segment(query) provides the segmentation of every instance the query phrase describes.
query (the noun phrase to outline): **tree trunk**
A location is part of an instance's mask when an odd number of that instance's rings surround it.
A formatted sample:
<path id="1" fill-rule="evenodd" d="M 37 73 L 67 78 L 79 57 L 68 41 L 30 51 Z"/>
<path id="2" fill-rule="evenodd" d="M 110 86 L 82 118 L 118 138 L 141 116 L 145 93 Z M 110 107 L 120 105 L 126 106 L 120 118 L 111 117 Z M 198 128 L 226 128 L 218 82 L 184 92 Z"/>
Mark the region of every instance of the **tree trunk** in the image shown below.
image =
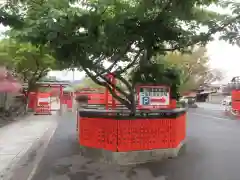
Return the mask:
<path id="1" fill-rule="evenodd" d="M 7 99 L 8 101 L 7 92 L 4 92 L 3 99 L 3 107 L 4 111 L 7 111 L 8 110 L 8 106 Z"/>
<path id="2" fill-rule="evenodd" d="M 23 91 L 24 97 L 24 101 L 23 99 L 24 103 L 23 101 L 24 105 L 24 114 L 27 114 L 28 110 L 29 96 L 29 90 L 26 91 L 28 92 Z"/>
<path id="3" fill-rule="evenodd" d="M 136 114 L 136 105 L 135 92 L 135 88 L 133 84 L 132 87 L 130 90 L 130 97 L 129 98 L 131 103 L 131 107 L 130 111 L 131 111 L 130 115 L 133 116 L 137 115 Z"/>

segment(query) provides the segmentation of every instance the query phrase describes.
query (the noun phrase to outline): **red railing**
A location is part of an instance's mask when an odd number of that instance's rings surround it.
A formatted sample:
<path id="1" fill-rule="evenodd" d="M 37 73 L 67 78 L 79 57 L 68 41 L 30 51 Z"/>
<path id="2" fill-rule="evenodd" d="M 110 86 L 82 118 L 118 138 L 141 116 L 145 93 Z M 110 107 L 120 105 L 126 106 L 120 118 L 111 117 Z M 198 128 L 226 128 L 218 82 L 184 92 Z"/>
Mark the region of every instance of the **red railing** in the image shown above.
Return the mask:
<path id="1" fill-rule="evenodd" d="M 106 94 L 104 93 L 97 93 L 93 92 L 95 93 L 89 92 L 76 92 L 75 95 L 77 96 L 81 95 L 86 96 L 88 96 L 88 104 L 91 105 L 105 105 L 108 104 L 106 103 L 111 104 L 113 100 L 113 98 L 111 94 L 108 94 L 108 98 L 106 98 Z M 116 100 L 115 101 L 117 105 L 118 105 L 122 104 Z"/>
<path id="2" fill-rule="evenodd" d="M 232 109 L 238 111 L 240 111 L 240 90 L 232 90 Z"/>
<path id="3" fill-rule="evenodd" d="M 103 149 L 113 151 L 123 152 L 139 150 L 164 149 L 173 148 L 177 148 L 181 142 L 185 140 L 186 134 L 186 113 L 179 116 L 171 118 L 141 119 L 129 119 L 121 120 L 106 118 L 95 118 L 82 117 L 78 119 L 79 143 L 84 146 Z"/>
<path id="4" fill-rule="evenodd" d="M 113 103 L 113 98 L 111 94 L 102 93 L 90 91 L 86 92 L 76 92 L 75 91 L 74 96 L 81 96 L 80 95 L 89 97 L 88 98 L 88 104 L 91 105 L 96 105 L 105 106 L 107 107 L 112 105 Z M 74 97 L 73 98 L 73 93 L 64 93 L 64 94 L 60 96 L 60 102 L 63 104 L 67 104 L 67 106 L 70 110 L 72 108 L 73 104 Z M 29 95 L 29 99 L 28 108 L 33 109 L 36 102 L 36 92 L 30 92 Z M 172 109 L 176 108 L 176 100 L 171 100 L 171 104 L 170 104 L 169 108 Z M 115 100 L 115 104 L 118 106 L 122 105 L 121 104 L 119 101 Z"/>

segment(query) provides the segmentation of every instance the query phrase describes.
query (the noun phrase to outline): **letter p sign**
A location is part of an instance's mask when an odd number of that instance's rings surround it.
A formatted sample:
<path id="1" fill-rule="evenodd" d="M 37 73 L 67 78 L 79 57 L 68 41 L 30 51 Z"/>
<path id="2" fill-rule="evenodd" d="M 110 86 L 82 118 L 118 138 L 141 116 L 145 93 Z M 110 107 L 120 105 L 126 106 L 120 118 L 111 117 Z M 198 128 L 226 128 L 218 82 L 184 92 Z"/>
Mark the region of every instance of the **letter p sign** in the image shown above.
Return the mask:
<path id="1" fill-rule="evenodd" d="M 148 97 L 143 97 L 142 101 L 143 103 L 143 105 L 149 105 L 150 101 L 150 98 Z"/>

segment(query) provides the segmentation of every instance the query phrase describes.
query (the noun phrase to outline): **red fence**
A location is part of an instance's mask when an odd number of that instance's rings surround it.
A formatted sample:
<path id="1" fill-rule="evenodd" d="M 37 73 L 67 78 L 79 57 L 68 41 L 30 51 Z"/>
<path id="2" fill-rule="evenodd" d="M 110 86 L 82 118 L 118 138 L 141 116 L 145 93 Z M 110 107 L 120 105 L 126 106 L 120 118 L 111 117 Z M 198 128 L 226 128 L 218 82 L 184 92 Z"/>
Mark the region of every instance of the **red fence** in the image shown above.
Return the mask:
<path id="1" fill-rule="evenodd" d="M 62 104 L 66 104 L 68 109 L 72 109 L 73 105 L 73 101 L 74 97 L 73 98 L 73 93 L 63 93 L 63 94 L 60 98 L 61 105 Z"/>
<path id="2" fill-rule="evenodd" d="M 94 105 L 111 106 L 113 102 L 113 98 L 111 94 L 92 92 L 77 92 L 73 95 L 73 93 L 64 93 L 64 94 L 60 96 L 60 100 L 61 104 L 66 104 L 68 109 L 72 109 L 74 97 L 73 96 L 80 96 L 78 95 L 88 96 L 88 104 L 90 105 Z M 29 95 L 28 109 L 34 109 L 36 102 L 37 98 L 36 96 L 36 92 L 30 92 Z M 169 108 L 172 109 L 176 108 L 176 100 L 171 100 L 171 104 L 170 104 Z M 115 104 L 118 106 L 122 104 L 119 101 L 115 100 Z"/>
<path id="3" fill-rule="evenodd" d="M 33 110 L 35 106 L 36 102 L 37 99 L 36 94 L 35 92 L 30 92 L 28 95 L 28 108 Z"/>
<path id="4" fill-rule="evenodd" d="M 107 118 L 87 117 L 82 117 L 78 119 L 79 139 L 79 143 L 84 146 L 95 148 L 105 149 L 106 150 L 124 152 L 129 151 L 142 150 L 161 149 L 174 148 L 178 147 L 181 142 L 185 139 L 186 135 L 186 113 L 179 116 L 170 118 L 142 119 L 136 119 L 134 120 L 130 119 L 120 120 Z"/>
<path id="5" fill-rule="evenodd" d="M 232 93 L 232 109 L 238 111 L 240 111 L 240 90 L 233 90 Z"/>
<path id="6" fill-rule="evenodd" d="M 106 93 L 87 92 L 78 92 L 74 94 L 77 96 L 81 95 L 88 96 L 89 100 L 88 98 L 88 104 L 91 105 L 106 105 L 108 100 L 108 104 L 112 104 L 113 98 L 111 94 L 108 94 L 108 97 L 106 97 Z M 176 108 L 177 105 L 176 100 L 172 99 L 170 103 L 169 109 L 170 108 L 172 109 Z M 121 105 L 121 103 L 119 101 L 115 100 L 116 105 Z"/>
<path id="7" fill-rule="evenodd" d="M 106 105 L 108 100 L 108 104 L 111 104 L 113 99 L 112 95 L 110 94 L 109 93 L 107 97 L 106 94 L 107 93 L 103 93 L 89 92 L 78 92 L 74 94 L 77 96 L 81 95 L 86 96 L 88 96 L 88 104 L 91 105 Z M 116 101 L 115 101 L 117 105 L 120 105 L 120 102 Z"/>

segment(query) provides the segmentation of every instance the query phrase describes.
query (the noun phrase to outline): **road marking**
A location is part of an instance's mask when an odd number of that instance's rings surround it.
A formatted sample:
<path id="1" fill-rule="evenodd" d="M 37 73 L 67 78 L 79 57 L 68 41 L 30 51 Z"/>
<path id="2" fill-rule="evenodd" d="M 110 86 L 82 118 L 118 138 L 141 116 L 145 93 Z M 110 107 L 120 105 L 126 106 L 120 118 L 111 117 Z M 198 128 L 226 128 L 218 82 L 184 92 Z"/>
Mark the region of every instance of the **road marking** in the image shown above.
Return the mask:
<path id="1" fill-rule="evenodd" d="M 51 139 L 52 139 L 52 137 L 54 134 L 57 128 L 58 122 L 57 124 L 57 120 L 54 125 L 53 129 L 50 135 L 47 140 L 46 140 L 42 149 L 42 151 L 38 157 L 37 155 L 35 162 L 33 163 L 35 163 L 32 170 L 29 175 L 27 179 L 28 180 L 32 180 L 34 176 L 35 175 L 40 163 L 42 160 L 44 156 L 46 150 L 49 144 Z"/>
<path id="2" fill-rule="evenodd" d="M 204 110 L 217 111 L 224 111 L 226 109 L 222 109 L 218 108 L 220 109 L 216 108 L 208 108 L 198 107 Z"/>
<path id="3" fill-rule="evenodd" d="M 209 115 L 205 115 L 197 113 L 193 113 L 191 112 L 188 114 L 191 114 L 204 117 L 216 119 L 221 120 L 231 120 L 227 118 L 222 118 Z"/>

